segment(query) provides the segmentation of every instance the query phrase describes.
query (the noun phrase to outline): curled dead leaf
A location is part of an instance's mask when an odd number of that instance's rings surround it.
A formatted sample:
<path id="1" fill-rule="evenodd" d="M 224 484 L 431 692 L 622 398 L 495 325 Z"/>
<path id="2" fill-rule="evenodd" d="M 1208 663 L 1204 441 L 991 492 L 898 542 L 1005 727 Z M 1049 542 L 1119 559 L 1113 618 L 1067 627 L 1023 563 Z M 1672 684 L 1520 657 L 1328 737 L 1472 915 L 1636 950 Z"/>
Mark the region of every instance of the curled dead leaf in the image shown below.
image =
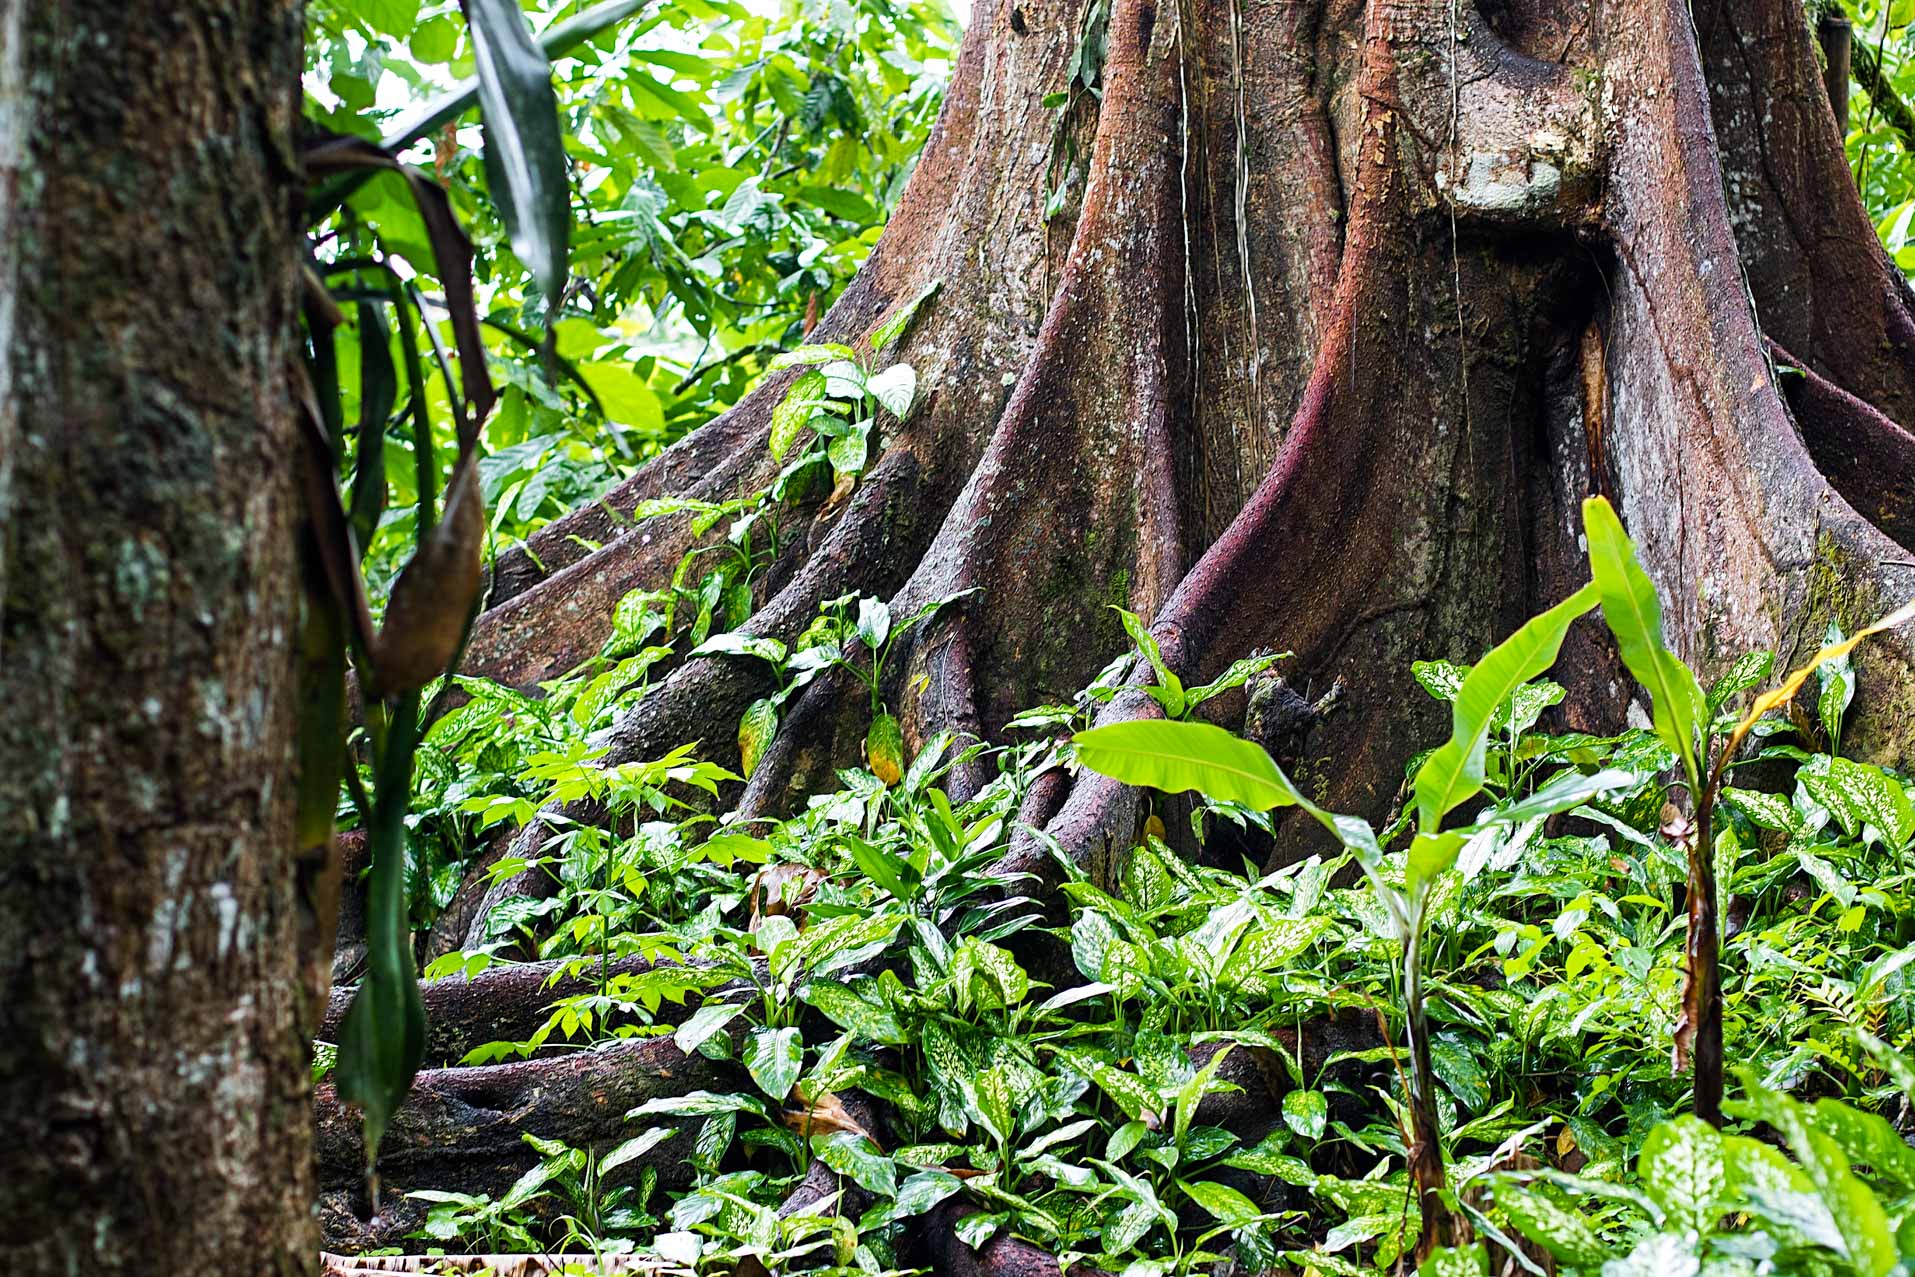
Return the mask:
<path id="1" fill-rule="evenodd" d="M 858 1122 L 835 1095 L 822 1092 L 815 1101 L 806 1100 L 802 1086 L 795 1092 L 803 1103 L 801 1108 L 782 1110 L 780 1115 L 783 1123 L 803 1138 L 845 1132 L 869 1138 L 874 1146 L 879 1146 L 875 1136 Z"/>
<path id="2" fill-rule="evenodd" d="M 446 671 L 457 650 L 480 589 L 482 574 L 481 552 L 485 522 L 475 454 L 468 454 L 455 471 L 442 516 L 395 582 L 384 621 L 372 648 L 369 690 L 378 697 L 415 690 Z"/>
<path id="3" fill-rule="evenodd" d="M 766 917 L 782 914 L 795 917 L 799 908 L 813 897 L 823 876 L 819 871 L 802 865 L 782 863 L 763 866 L 751 878 L 749 888 L 750 911 L 748 929 L 754 935 Z"/>

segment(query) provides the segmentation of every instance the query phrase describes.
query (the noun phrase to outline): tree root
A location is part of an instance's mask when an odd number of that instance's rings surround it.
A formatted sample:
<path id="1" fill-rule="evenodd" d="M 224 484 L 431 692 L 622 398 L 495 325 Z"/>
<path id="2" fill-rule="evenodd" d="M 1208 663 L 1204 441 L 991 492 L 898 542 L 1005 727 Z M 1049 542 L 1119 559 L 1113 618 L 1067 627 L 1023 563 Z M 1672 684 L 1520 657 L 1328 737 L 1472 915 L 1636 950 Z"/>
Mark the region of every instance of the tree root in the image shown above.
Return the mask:
<path id="1" fill-rule="evenodd" d="M 930 1269 L 941 1277 L 1057 1277 L 1061 1269 L 1059 1259 L 1051 1253 L 1001 1231 L 977 1251 L 964 1243 L 957 1233 L 957 1224 L 967 1216 L 978 1213 L 977 1208 L 952 1199 L 932 1209 L 923 1238 Z M 1063 1271 L 1067 1277 L 1109 1277 L 1104 1271 L 1080 1264 Z"/>
<path id="2" fill-rule="evenodd" d="M 392 1117 L 379 1156 L 380 1212 L 374 1215 L 365 1180 L 365 1156 L 358 1113 L 341 1106 L 330 1083 L 321 1083 L 315 1097 L 322 1231 L 329 1250 L 364 1250 L 392 1245 L 423 1223 L 425 1206 L 404 1196 L 413 1188 L 499 1195 L 540 1159 L 522 1137 L 528 1133 L 599 1151 L 640 1130 L 624 1119 L 627 1112 L 651 1099 L 701 1089 L 726 1089 L 731 1079 L 726 1068 L 697 1054 L 687 1057 L 666 1037 L 625 1041 L 553 1058 L 479 1067 L 421 1071 L 409 1096 Z M 658 1169 L 664 1186 L 682 1185 L 690 1168 L 684 1161 L 690 1134 L 682 1131 L 641 1159 Z M 637 1162 L 621 1170 L 637 1174 Z"/>
<path id="3" fill-rule="evenodd" d="M 592 962 L 578 975 L 561 974 L 577 960 L 546 961 L 493 966 L 473 977 L 455 976 L 420 982 L 428 1022 L 424 1061 L 431 1065 L 455 1065 L 473 1048 L 496 1040 L 520 1040 L 528 1037 L 544 1023 L 549 1007 L 558 1000 L 596 991 L 601 976 L 639 975 L 654 969 L 655 964 L 641 956 L 611 960 L 603 972 Z M 335 1041 L 356 990 L 343 987 L 332 992 L 318 1036 L 322 1041 Z M 689 1014 L 691 1007 L 669 1001 L 660 1005 L 656 1023 L 671 1024 Z"/>

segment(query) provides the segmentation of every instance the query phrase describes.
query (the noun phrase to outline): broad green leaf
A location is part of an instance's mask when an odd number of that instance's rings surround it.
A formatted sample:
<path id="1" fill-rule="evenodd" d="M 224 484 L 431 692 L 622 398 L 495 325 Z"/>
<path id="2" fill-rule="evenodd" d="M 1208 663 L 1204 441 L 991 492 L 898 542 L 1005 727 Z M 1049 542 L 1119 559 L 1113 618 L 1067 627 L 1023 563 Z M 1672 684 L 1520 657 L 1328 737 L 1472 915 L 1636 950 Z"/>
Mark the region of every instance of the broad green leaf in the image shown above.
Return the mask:
<path id="1" fill-rule="evenodd" d="M 1687 1230 L 1699 1236 L 1708 1234 L 1719 1211 L 1726 1179 L 1720 1134 L 1712 1127 L 1692 1115 L 1682 1115 L 1656 1126 L 1645 1140 L 1638 1162 L 1638 1172 L 1645 1189 L 1664 1211 L 1669 1225 Z"/>
<path id="2" fill-rule="evenodd" d="M 1286 1126 L 1299 1135 L 1312 1140 L 1320 1139 L 1325 1131 L 1328 1114 L 1327 1098 L 1322 1092 L 1314 1090 L 1294 1089 L 1284 1095 L 1282 1103 L 1282 1117 Z"/>
<path id="3" fill-rule="evenodd" d="M 640 1135 L 624 1141 L 605 1155 L 598 1164 L 599 1173 L 604 1174 L 642 1156 L 673 1135 L 676 1129 L 669 1127 L 654 1127 Z"/>
<path id="4" fill-rule="evenodd" d="M 1594 1269 L 1601 1266 L 1606 1250 L 1587 1221 L 1579 1214 L 1565 1207 L 1554 1198 L 1540 1191 L 1511 1184 L 1501 1184 L 1496 1191 L 1496 1204 L 1507 1216 L 1516 1229 L 1531 1241 L 1543 1247 L 1559 1260 L 1582 1267 Z"/>
<path id="5" fill-rule="evenodd" d="M 1798 770 L 1798 780 L 1818 803 L 1832 813 L 1851 837 L 1862 837 L 1869 829 L 1892 849 L 1901 849 L 1915 833 L 1915 808 L 1901 783 L 1878 767 L 1824 754 Z"/>
<path id="6" fill-rule="evenodd" d="M 1642 567 L 1614 509 L 1605 498 L 1596 495 L 1584 501 L 1584 523 L 1592 574 L 1603 609 L 1605 622 L 1615 637 L 1625 667 L 1651 695 L 1653 724 L 1658 737 L 1678 754 L 1691 785 L 1698 788 L 1701 780 L 1697 738 L 1706 701 L 1693 672 L 1667 646 L 1662 629 L 1661 606 L 1654 585 Z"/>
<path id="7" fill-rule="evenodd" d="M 799 988 L 799 997 L 844 1029 L 870 1042 L 893 1046 L 905 1045 L 910 1037 L 894 1013 L 888 1008 L 864 997 L 856 990 L 844 984 L 829 980 L 811 980 Z"/>
<path id="8" fill-rule="evenodd" d="M 1707 710 L 1710 717 L 1714 716 L 1728 701 L 1758 685 L 1763 678 L 1767 677 L 1773 665 L 1775 655 L 1767 651 L 1758 650 L 1742 654 L 1720 677 L 1713 682 L 1707 693 Z"/>
<path id="9" fill-rule="evenodd" d="M 1091 728 L 1074 736 L 1076 756 L 1086 768 L 1129 784 L 1172 792 L 1195 790 L 1210 798 L 1236 802 L 1259 812 L 1296 803 L 1297 792 L 1263 748 L 1211 724 L 1162 720 L 1137 720 Z"/>
<path id="10" fill-rule="evenodd" d="M 625 1115 L 629 1118 L 658 1115 L 684 1117 L 717 1115 L 745 1111 L 768 1117 L 769 1111 L 762 1102 L 751 1096 L 734 1093 L 716 1093 L 700 1090 L 680 1096 L 657 1097 L 631 1110 Z"/>
<path id="11" fill-rule="evenodd" d="M 773 459 L 781 459 L 829 398 L 826 392 L 826 379 L 817 369 L 810 369 L 794 380 L 781 401 L 773 409 L 770 416 L 768 447 Z"/>
<path id="12" fill-rule="evenodd" d="M 1593 583 L 1527 623 L 1477 662 L 1462 682 L 1453 702 L 1451 738 L 1430 757 L 1416 775 L 1415 788 L 1420 828 L 1434 833 L 1447 813 L 1482 789 L 1486 744 L 1493 716 L 1521 686 L 1542 674 L 1554 664 L 1571 623 L 1595 607 L 1599 596 Z"/>
<path id="13" fill-rule="evenodd" d="M 813 1148 L 818 1160 L 834 1171 L 848 1176 L 868 1191 L 886 1197 L 895 1197 L 898 1192 L 895 1166 L 891 1158 L 885 1156 L 868 1137 L 854 1132 L 840 1131 L 813 1138 Z"/>
<path id="14" fill-rule="evenodd" d="M 937 292 L 941 281 L 933 281 L 896 310 L 872 330 L 869 338 L 870 346 L 874 352 L 881 350 L 895 341 L 903 334 L 923 304 Z"/>
<path id="15" fill-rule="evenodd" d="M 775 736 L 779 723 L 778 707 L 771 698 L 762 698 L 750 704 L 740 719 L 737 738 L 740 755 L 740 771 L 747 780 L 752 776 L 765 751 Z"/>
<path id="16" fill-rule="evenodd" d="M 1221 1224 L 1230 1227 L 1240 1227 L 1259 1219 L 1263 1213 L 1258 1206 L 1240 1191 L 1226 1185 L 1210 1181 L 1179 1181 L 1179 1185 L 1187 1195 Z"/>
<path id="17" fill-rule="evenodd" d="M 674 1043 L 683 1054 L 690 1055 L 745 1009 L 741 1004 L 707 1003 L 698 1008 L 673 1034 Z"/>
<path id="18" fill-rule="evenodd" d="M 776 355 L 767 365 L 767 371 L 775 372 L 793 367 L 817 365 L 842 360 L 853 360 L 856 354 L 848 347 L 834 343 L 802 346 Z"/>
<path id="19" fill-rule="evenodd" d="M 1157 1111 L 1161 1102 L 1156 1093 L 1134 1074 L 1126 1072 L 1095 1057 L 1084 1053 L 1070 1053 L 1065 1057 L 1070 1067 L 1092 1081 L 1110 1097 L 1126 1117 L 1134 1121 L 1140 1119 L 1143 1113 Z"/>
<path id="20" fill-rule="evenodd" d="M 894 1209 L 896 1219 L 921 1214 L 959 1192 L 963 1181 L 945 1171 L 936 1169 L 927 1169 L 911 1175 L 898 1186 Z"/>
<path id="21" fill-rule="evenodd" d="M 485 131 L 484 157 L 491 194 L 500 210 L 515 252 L 532 274 L 549 307 L 555 307 L 566 285 L 571 217 L 569 171 L 547 55 L 534 39 L 518 0 L 463 0 L 479 83 L 479 96 Z"/>
<path id="22" fill-rule="evenodd" d="M 915 402 L 917 381 L 915 371 L 909 364 L 895 364 L 870 377 L 865 386 L 865 391 L 901 421 L 908 418 Z"/>
<path id="23" fill-rule="evenodd" d="M 1488 1255 L 1481 1243 L 1460 1247 L 1438 1247 L 1417 1267 L 1417 1277 L 1486 1277 L 1489 1271 Z"/>
<path id="24" fill-rule="evenodd" d="M 1003 1068 L 994 1067 L 985 1070 L 974 1079 L 973 1090 L 976 1102 L 974 1114 L 985 1128 L 1000 1142 L 1008 1142 L 1016 1133 L 1016 1109 L 1011 1093 L 1010 1079 Z"/>
<path id="25" fill-rule="evenodd" d="M 1401 893 L 1381 877 L 1383 856 L 1373 828 L 1362 818 L 1328 812 L 1308 800 L 1262 748 L 1211 724 L 1161 720 L 1135 720 L 1088 729 L 1073 738 L 1077 759 L 1089 769 L 1125 783 L 1175 792 L 1195 789 L 1209 797 L 1237 802 L 1259 812 L 1292 804 L 1300 807 L 1349 849 L 1377 889 L 1394 927 L 1401 931 L 1408 918 Z"/>
<path id="26" fill-rule="evenodd" d="M 1601 1271 L 1602 1277 L 1699 1277 L 1700 1263 L 1691 1237 L 1659 1232 L 1640 1241 L 1627 1256 L 1604 1262 Z"/>

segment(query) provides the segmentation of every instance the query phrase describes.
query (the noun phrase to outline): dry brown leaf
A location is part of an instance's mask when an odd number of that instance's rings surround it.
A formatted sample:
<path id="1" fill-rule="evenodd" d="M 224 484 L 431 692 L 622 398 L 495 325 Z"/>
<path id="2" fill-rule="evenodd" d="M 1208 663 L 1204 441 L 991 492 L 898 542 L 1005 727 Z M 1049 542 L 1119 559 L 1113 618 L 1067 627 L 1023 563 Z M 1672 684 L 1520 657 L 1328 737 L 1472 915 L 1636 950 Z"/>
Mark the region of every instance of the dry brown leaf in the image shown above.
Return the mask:
<path id="1" fill-rule="evenodd" d="M 816 1101 L 806 1101 L 803 1108 L 782 1111 L 780 1116 L 784 1123 L 806 1140 L 813 1136 L 845 1132 L 862 1136 L 870 1140 L 874 1147 L 879 1146 L 876 1138 L 855 1119 L 834 1094 L 822 1093 Z M 805 1098 L 801 1087 L 798 1092 L 801 1100 Z"/>
<path id="2" fill-rule="evenodd" d="M 794 864 L 772 864 L 761 867 L 751 878 L 748 893 L 750 904 L 748 930 L 755 935 L 765 917 L 779 915 L 796 916 L 799 907 L 812 898 L 823 875 L 817 870 Z"/>

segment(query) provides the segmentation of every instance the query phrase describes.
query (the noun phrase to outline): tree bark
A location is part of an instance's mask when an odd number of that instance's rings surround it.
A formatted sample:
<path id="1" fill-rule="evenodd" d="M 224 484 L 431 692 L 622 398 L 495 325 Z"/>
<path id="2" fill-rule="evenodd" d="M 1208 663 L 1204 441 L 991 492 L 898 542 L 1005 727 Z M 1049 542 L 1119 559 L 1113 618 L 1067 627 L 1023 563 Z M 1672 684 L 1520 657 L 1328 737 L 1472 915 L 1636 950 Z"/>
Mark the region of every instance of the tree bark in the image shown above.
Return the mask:
<path id="1" fill-rule="evenodd" d="M 302 14 L 293 0 L 0 0 L 0 706 L 0 1136 L 9 1170 L 0 1179 L 0 1264 L 12 1273 L 312 1272 L 316 1261 L 307 1048 L 331 937 L 321 917 L 323 865 L 295 863 L 293 742 L 297 601 L 293 421 L 284 377 L 294 351 L 291 132 L 297 119 Z"/>

